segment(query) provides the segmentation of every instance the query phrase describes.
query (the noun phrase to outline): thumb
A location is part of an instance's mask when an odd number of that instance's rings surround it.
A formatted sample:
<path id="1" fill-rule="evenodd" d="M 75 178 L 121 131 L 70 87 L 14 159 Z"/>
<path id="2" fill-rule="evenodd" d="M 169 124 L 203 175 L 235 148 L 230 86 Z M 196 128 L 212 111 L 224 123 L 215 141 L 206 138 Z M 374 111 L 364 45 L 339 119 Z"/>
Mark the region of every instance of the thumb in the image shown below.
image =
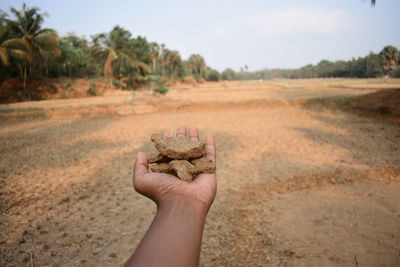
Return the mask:
<path id="1" fill-rule="evenodd" d="M 134 177 L 140 175 L 144 174 L 148 172 L 148 161 L 146 155 L 142 152 L 138 152 L 134 168 Z"/>

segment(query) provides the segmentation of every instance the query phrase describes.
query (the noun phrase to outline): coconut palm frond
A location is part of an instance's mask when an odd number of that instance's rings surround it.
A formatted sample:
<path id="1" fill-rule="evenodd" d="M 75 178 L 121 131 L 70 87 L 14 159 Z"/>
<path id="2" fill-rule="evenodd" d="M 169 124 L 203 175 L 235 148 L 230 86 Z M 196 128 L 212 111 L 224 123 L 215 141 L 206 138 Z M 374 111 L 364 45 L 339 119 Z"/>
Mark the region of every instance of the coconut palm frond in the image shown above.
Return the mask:
<path id="1" fill-rule="evenodd" d="M 4 17 L 7 17 L 7 13 L 6 13 L 2 10 L 0 8 L 0 22 L 4 22 L 2 21 L 6 18 Z"/>
<path id="2" fill-rule="evenodd" d="M 28 39 L 26 38 L 22 38 L 21 40 L 23 41 L 28 52 L 28 53 L 32 54 L 32 46 Z"/>
<path id="3" fill-rule="evenodd" d="M 46 50 L 51 49 L 58 47 L 59 41 L 59 39 L 57 35 L 53 33 L 43 33 L 36 36 L 35 41 L 36 42 L 44 49 Z"/>
<path id="4" fill-rule="evenodd" d="M 3 65 L 7 66 L 9 62 L 9 58 L 7 49 L 3 47 L 0 47 L 0 60 Z"/>
<path id="5" fill-rule="evenodd" d="M 8 49 L 12 49 L 10 48 L 24 50 L 28 51 L 30 49 L 27 47 L 27 43 L 22 39 L 13 38 L 6 41 L 1 44 L 1 47 Z"/>
<path id="6" fill-rule="evenodd" d="M 9 50 L 8 50 L 10 57 L 16 59 L 20 61 L 31 62 L 32 62 L 32 56 L 28 53 L 22 50 L 15 49 L 11 49 Z"/>
<path id="7" fill-rule="evenodd" d="M 137 70 L 145 74 L 147 74 L 151 73 L 151 69 L 148 65 L 143 62 L 138 62 L 136 66 Z"/>
<path id="8" fill-rule="evenodd" d="M 15 8 L 11 7 L 10 10 L 11 14 L 12 12 L 15 17 L 16 17 L 18 21 L 22 21 L 23 19 L 23 15 L 17 10 Z M 25 4 L 23 4 L 23 11 L 25 8 Z"/>
<path id="9" fill-rule="evenodd" d="M 119 57 L 121 60 L 122 61 L 129 66 L 135 69 L 137 60 L 136 55 L 134 57 L 131 53 L 127 53 L 120 51 L 118 51 Z"/>
<path id="10" fill-rule="evenodd" d="M 5 21 L 11 32 L 13 32 L 16 36 L 21 37 L 27 34 L 29 33 L 24 29 L 22 25 L 21 25 L 16 21 L 11 20 L 7 19 L 5 19 Z"/>
<path id="11" fill-rule="evenodd" d="M 105 49 L 102 47 L 98 46 L 94 46 L 90 48 L 89 53 L 90 57 L 94 58 L 96 60 L 105 59 L 107 56 L 107 52 L 109 51 Z"/>
<path id="12" fill-rule="evenodd" d="M 37 35 L 46 34 L 51 34 L 56 35 L 58 36 L 56 31 L 53 29 L 47 28 L 42 29 L 38 30 L 35 34 L 37 37 Z"/>

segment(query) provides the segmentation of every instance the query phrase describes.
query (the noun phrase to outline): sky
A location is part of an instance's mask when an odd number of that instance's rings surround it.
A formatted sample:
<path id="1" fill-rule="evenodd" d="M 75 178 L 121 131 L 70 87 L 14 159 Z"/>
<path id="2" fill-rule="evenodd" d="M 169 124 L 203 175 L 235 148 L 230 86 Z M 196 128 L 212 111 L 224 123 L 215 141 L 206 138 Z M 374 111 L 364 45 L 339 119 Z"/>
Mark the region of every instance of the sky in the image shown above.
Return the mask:
<path id="1" fill-rule="evenodd" d="M 316 64 L 323 59 L 333 60 L 348 60 L 366 55 L 371 51 L 378 53 L 385 46 L 390 44 L 400 48 L 400 20 L 398 16 L 400 8 L 400 0 L 377 0 L 377 5 L 373 8 L 368 0 L 273 0 L 204 0 L 200 1 L 184 0 L 159 1 L 151 0 L 144 1 L 102 0 L 38 0 L 34 1 L 26 0 L 27 6 L 36 6 L 49 15 L 43 26 L 55 29 L 61 36 L 71 32 L 89 39 L 91 35 L 110 31 L 115 25 L 119 25 L 131 32 L 133 36 L 145 36 L 147 40 L 165 44 L 169 49 L 178 50 L 184 60 L 192 54 L 201 54 L 209 67 L 222 71 L 227 68 L 232 68 L 237 71 L 246 64 L 250 72 L 268 68 L 296 68 L 309 64 Z M 23 1 L 15 0 L 1 0 L 0 9 L 7 12 L 11 6 L 20 9 Z"/>

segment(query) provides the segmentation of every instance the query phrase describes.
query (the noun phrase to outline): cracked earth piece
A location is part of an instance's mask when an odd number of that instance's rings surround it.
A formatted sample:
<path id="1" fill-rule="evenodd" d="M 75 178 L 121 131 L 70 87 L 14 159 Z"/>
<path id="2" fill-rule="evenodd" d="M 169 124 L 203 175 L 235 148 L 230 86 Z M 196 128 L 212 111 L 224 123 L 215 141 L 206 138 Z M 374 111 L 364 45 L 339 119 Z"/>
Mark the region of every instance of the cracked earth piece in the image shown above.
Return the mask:
<path id="1" fill-rule="evenodd" d="M 205 144 L 199 141 L 184 137 L 167 137 L 162 134 L 152 134 L 151 139 L 157 151 L 152 151 L 148 153 L 148 157 L 150 165 L 150 169 L 152 172 L 167 173 L 175 175 L 182 180 L 189 182 L 193 180 L 194 177 L 201 173 L 213 173 L 215 170 L 215 163 L 205 157 Z"/>
<path id="2" fill-rule="evenodd" d="M 180 179 L 188 182 L 192 181 L 193 177 L 192 173 L 193 173 L 194 166 L 189 162 L 185 160 L 174 160 L 169 163 L 169 164 L 175 172 Z"/>
<path id="3" fill-rule="evenodd" d="M 202 157 L 202 158 L 195 159 L 190 162 L 194 165 L 193 174 L 194 175 L 196 175 L 202 173 L 213 173 L 215 170 L 215 163 L 212 161 L 206 158 Z"/>
<path id="4" fill-rule="evenodd" d="M 152 164 L 151 163 L 150 168 L 153 172 L 164 173 L 171 173 L 173 170 L 169 163 L 159 163 L 157 164 Z"/>
<path id="5" fill-rule="evenodd" d="M 167 157 L 171 159 L 190 159 L 202 157 L 204 154 L 205 148 L 205 144 L 199 141 L 193 140 L 189 138 L 181 137 L 167 137 L 160 133 L 156 133 L 151 136 L 151 140 L 153 141 L 155 147 L 162 155 Z"/>

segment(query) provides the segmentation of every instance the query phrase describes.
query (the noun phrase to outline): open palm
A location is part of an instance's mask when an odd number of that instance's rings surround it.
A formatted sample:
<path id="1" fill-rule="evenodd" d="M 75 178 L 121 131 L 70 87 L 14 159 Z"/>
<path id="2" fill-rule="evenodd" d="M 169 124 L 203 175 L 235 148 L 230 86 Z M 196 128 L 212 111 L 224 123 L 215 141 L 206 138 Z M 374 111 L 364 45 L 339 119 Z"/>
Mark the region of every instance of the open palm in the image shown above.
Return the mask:
<path id="1" fill-rule="evenodd" d="M 148 171 L 148 161 L 146 156 L 143 152 L 139 152 L 136 160 L 133 181 L 134 187 L 138 192 L 155 201 L 157 205 L 161 205 L 166 202 L 175 201 L 193 201 L 200 202 L 208 210 L 214 199 L 216 192 L 216 173 L 210 174 L 204 173 L 200 174 L 190 183 L 183 181 L 172 175 L 161 173 L 152 173 Z M 206 157 L 214 162 L 216 161 L 216 150 L 214 138 L 212 135 L 208 135 L 206 139 Z M 199 140 L 198 130 L 194 128 L 189 130 L 189 137 L 196 140 Z M 186 136 L 187 130 L 183 126 L 177 130 L 177 136 Z M 170 132 L 165 132 L 163 135 L 170 136 Z"/>

